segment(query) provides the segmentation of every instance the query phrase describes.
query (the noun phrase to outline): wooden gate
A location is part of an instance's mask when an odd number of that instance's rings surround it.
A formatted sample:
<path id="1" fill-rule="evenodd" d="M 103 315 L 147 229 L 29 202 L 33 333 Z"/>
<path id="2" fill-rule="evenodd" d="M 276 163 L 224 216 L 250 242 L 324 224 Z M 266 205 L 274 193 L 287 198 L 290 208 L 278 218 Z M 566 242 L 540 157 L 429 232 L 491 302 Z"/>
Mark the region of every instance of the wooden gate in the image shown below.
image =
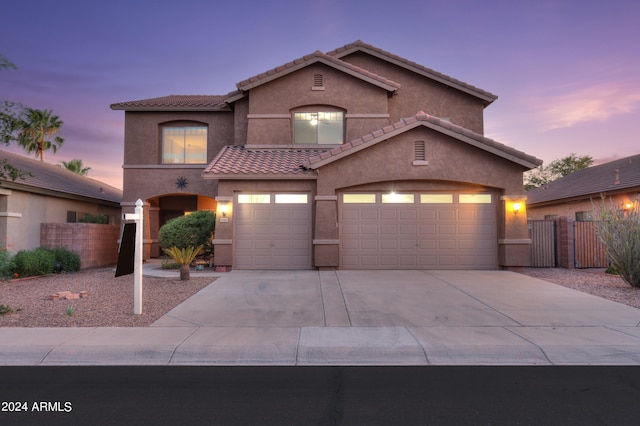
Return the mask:
<path id="1" fill-rule="evenodd" d="M 608 267 L 608 261 L 604 244 L 600 240 L 596 232 L 596 222 L 584 221 L 586 222 L 574 222 L 575 265 L 576 268 L 604 268 Z"/>
<path id="2" fill-rule="evenodd" d="M 552 220 L 528 220 L 529 237 L 531 240 L 531 267 L 557 267 L 556 244 L 556 222 Z"/>

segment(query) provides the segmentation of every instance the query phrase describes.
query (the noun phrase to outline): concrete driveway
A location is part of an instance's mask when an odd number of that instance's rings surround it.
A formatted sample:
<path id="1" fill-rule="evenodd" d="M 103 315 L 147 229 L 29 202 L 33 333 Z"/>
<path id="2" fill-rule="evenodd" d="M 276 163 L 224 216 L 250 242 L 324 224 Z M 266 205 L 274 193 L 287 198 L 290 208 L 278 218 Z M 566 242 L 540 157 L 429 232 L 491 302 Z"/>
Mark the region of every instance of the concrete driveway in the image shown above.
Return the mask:
<path id="1" fill-rule="evenodd" d="M 233 271 L 220 277 L 210 285 L 169 312 L 149 327 L 103 328 L 0 328 L 0 364 L 7 365 L 593 365 L 640 365 L 640 310 L 526 276 L 506 271 Z"/>
<path id="2" fill-rule="evenodd" d="M 229 362 L 247 357 L 249 363 L 256 354 L 265 362 L 304 364 L 626 364 L 640 364 L 640 310 L 523 275 L 506 271 L 234 271 L 222 277 L 154 323 L 152 327 L 197 327 L 198 331 L 184 343 L 174 359 L 190 360 L 189 351 L 196 358 L 215 351 Z"/>

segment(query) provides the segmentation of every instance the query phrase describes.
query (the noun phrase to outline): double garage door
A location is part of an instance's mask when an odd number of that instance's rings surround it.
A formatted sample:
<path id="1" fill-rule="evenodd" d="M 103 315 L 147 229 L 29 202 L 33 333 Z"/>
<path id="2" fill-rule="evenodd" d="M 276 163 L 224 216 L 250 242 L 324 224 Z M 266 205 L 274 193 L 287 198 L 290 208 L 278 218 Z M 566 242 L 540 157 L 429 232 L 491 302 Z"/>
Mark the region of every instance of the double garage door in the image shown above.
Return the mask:
<path id="1" fill-rule="evenodd" d="M 341 269 L 495 269 L 497 265 L 497 231 L 495 195 L 490 193 L 453 193 L 405 193 L 395 194 L 373 193 L 341 194 L 339 198 L 340 248 Z M 237 194 L 235 202 L 234 266 L 238 269 L 312 269 L 312 204 L 309 194 L 263 193 L 259 194 Z"/>
<path id="2" fill-rule="evenodd" d="M 377 193 L 363 194 L 341 194 L 341 268 L 349 269 L 495 269 L 497 264 L 496 206 L 493 193 L 460 193 L 437 194 L 417 193 L 385 194 Z"/>
<path id="3" fill-rule="evenodd" d="M 238 269 L 311 269 L 311 237 L 312 233 L 311 220 L 311 204 L 309 194 L 303 193 L 296 194 L 286 193 L 261 193 L 257 194 L 237 194 L 235 202 L 235 259 L 234 266 Z"/>

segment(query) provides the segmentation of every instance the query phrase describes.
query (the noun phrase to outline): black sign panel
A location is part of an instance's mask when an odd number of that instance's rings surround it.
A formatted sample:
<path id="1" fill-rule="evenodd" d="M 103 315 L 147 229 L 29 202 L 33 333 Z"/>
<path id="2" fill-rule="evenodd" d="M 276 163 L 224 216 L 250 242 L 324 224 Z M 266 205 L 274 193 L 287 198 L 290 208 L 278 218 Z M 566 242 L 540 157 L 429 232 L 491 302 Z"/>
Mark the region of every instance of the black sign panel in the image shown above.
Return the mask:
<path id="1" fill-rule="evenodd" d="M 118 258 L 115 277 L 117 277 L 134 273 L 135 243 L 136 223 L 125 223 L 123 231 Z"/>

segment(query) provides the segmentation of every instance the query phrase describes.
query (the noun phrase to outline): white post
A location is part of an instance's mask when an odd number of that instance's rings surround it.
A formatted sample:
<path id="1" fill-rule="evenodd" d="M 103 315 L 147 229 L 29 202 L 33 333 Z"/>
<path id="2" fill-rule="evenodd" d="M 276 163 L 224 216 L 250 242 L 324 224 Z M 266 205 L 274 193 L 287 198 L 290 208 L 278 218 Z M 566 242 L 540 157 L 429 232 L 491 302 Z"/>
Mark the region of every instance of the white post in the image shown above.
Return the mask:
<path id="1" fill-rule="evenodd" d="M 135 204 L 136 226 L 134 264 L 134 314 L 142 314 L 142 275 L 143 253 L 144 248 L 143 243 L 144 234 L 143 219 L 143 203 L 141 199 L 138 199 Z"/>

